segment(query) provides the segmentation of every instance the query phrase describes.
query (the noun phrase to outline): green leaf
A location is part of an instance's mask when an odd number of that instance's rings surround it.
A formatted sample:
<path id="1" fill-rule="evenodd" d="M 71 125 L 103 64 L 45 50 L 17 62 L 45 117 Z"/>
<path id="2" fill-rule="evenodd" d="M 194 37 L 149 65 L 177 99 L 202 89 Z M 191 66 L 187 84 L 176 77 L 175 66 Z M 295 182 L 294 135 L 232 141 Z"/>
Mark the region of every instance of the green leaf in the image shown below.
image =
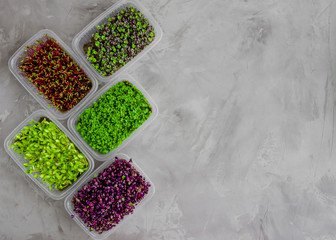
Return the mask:
<path id="1" fill-rule="evenodd" d="M 89 108 L 80 115 L 77 124 L 88 130 L 85 131 L 80 131 L 80 134 L 87 143 L 95 150 L 104 154 L 108 153 L 119 145 L 137 128 L 151 116 L 151 108 L 147 101 L 140 91 L 127 81 L 123 81 L 116 84 L 106 92 Z M 92 122 L 98 122 L 101 124 L 92 124 Z M 132 111 L 126 110 L 128 109 L 132 109 Z"/>
<path id="2" fill-rule="evenodd" d="M 82 173 L 77 169 L 81 167 L 81 171 L 85 171 L 88 167 L 87 161 L 84 155 L 75 148 L 68 149 L 69 144 L 69 140 L 63 132 L 53 123 L 45 119 L 40 122 L 32 122 L 30 126 L 25 127 L 15 138 L 21 135 L 24 140 L 17 142 L 19 141 L 14 142 L 14 151 L 20 154 L 24 154 L 25 158 L 29 159 L 29 163 L 24 163 L 23 166 L 28 168 L 25 172 L 29 174 L 35 173 L 34 178 L 41 177 L 42 182 L 46 182 L 50 186 L 54 185 L 56 189 L 62 189 L 78 179 L 76 177 Z M 81 162 L 77 162 L 73 159 L 81 159 Z M 20 145 L 19 149 L 15 148 Z M 69 146 L 73 146 L 72 142 Z M 63 172 L 63 176 L 59 173 Z"/>

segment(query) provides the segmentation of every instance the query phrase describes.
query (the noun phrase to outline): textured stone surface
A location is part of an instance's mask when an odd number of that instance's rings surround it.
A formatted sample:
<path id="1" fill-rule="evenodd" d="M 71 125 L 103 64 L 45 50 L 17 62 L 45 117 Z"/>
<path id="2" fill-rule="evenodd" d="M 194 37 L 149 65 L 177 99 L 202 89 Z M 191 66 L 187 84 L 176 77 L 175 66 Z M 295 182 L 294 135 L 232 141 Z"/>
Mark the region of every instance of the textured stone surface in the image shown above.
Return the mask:
<path id="1" fill-rule="evenodd" d="M 164 37 L 157 47 L 129 71 L 148 91 L 158 105 L 160 113 L 155 122 L 122 151 L 134 158 L 156 185 L 156 193 L 152 200 L 122 226 L 109 238 L 125 240 L 183 240 L 235 239 L 248 240 L 261 239 L 329 240 L 336 239 L 336 199 L 335 122 L 336 4 L 330 0 L 284 0 L 280 1 L 264 0 L 143 0 L 142 4 L 151 11 L 164 30 Z M 8 71 L 7 62 L 16 49 L 40 29 L 48 28 L 54 31 L 69 45 L 76 33 L 115 1 L 65 0 L 46 1 L 0 0 L 0 142 L 29 114 L 41 107 Z M 0 145 L 0 239 L 48 239 L 89 239 L 86 235 L 68 215 L 63 208 L 63 202 L 48 199 L 22 175 Z"/>

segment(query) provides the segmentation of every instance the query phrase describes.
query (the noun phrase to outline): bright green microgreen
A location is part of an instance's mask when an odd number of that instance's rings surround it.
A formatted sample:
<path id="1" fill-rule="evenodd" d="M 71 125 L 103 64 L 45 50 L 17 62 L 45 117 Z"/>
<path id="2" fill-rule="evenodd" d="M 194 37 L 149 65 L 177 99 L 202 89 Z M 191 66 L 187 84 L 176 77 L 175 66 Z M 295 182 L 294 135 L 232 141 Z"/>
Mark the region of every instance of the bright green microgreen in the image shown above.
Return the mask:
<path id="1" fill-rule="evenodd" d="M 79 116 L 76 128 L 85 141 L 96 151 L 105 154 L 116 148 L 150 117 L 152 110 L 150 105 L 142 93 L 129 82 L 127 81 L 123 81 L 118 83 L 105 92 L 101 97 L 88 108 Z"/>
<path id="2" fill-rule="evenodd" d="M 39 122 L 33 121 L 18 134 L 15 137 L 15 141 L 10 147 L 17 153 L 23 155 L 27 162 L 22 165 L 28 170 L 24 171 L 29 174 L 34 174 L 34 178 L 40 178 L 49 185 L 49 189 L 56 188 L 54 189 L 62 190 L 76 181 L 79 176 L 88 169 L 88 162 L 86 158 L 57 126 L 56 124 L 43 117 Z"/>

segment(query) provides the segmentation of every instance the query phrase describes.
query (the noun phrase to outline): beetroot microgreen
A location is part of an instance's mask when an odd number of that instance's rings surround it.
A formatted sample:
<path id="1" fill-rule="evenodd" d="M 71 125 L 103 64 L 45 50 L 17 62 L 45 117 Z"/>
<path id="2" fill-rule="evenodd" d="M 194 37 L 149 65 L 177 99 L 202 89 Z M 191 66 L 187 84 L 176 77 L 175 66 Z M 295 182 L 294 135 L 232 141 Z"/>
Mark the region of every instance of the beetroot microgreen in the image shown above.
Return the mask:
<path id="1" fill-rule="evenodd" d="M 127 215 L 132 214 L 137 204 L 141 202 L 144 197 L 148 194 L 150 184 L 134 167 L 131 160 L 120 159 L 116 157 L 113 163 L 102 171 L 86 184 L 73 196 L 72 201 L 74 211 L 82 220 L 91 231 L 95 231 L 100 234 L 113 228 Z"/>
<path id="2" fill-rule="evenodd" d="M 45 39 L 41 39 L 31 46 L 26 46 L 26 56 L 22 57 L 19 66 L 23 76 L 27 77 L 32 84 L 39 90 L 41 96 L 45 96 L 47 100 L 51 102 L 51 105 L 56 107 L 59 111 L 64 112 L 70 110 L 82 100 L 92 88 L 92 83 L 85 73 L 64 49 L 58 44 L 56 40 L 46 35 Z"/>

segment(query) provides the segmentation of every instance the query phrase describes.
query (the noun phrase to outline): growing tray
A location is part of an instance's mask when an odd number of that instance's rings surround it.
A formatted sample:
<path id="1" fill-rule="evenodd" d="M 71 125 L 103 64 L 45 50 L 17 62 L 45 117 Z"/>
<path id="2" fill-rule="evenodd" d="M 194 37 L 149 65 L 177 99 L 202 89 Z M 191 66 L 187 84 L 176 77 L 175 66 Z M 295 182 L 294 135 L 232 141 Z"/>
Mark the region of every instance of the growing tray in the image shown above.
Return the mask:
<path id="1" fill-rule="evenodd" d="M 77 55 L 56 35 L 53 31 L 46 29 L 40 31 L 33 36 L 28 40 L 13 54 L 9 60 L 8 65 L 9 68 L 12 73 L 27 91 L 41 104 L 43 108 L 50 112 L 54 117 L 60 120 L 66 119 L 77 109 L 84 103 L 86 99 L 87 99 L 94 94 L 98 87 L 98 83 L 91 71 L 87 67 Z M 23 72 L 19 69 L 20 63 L 20 57 L 26 56 L 25 47 L 33 45 L 36 41 L 40 40 L 44 40 L 46 39 L 45 35 L 47 34 L 50 37 L 55 39 L 66 53 L 70 55 L 73 61 L 77 63 L 79 67 L 83 69 L 85 73 L 92 82 L 92 88 L 82 100 L 74 107 L 68 111 L 64 112 L 60 111 L 48 101 L 44 95 L 41 95 L 40 91 L 30 82 L 28 78 L 22 75 Z"/>
<path id="2" fill-rule="evenodd" d="M 89 68 L 94 74 L 99 81 L 104 82 L 108 82 L 129 68 L 136 62 L 149 52 L 154 46 L 158 44 L 162 37 L 163 33 L 160 26 L 147 9 L 140 4 L 137 0 L 121 0 L 109 8 L 101 14 L 80 31 L 73 39 L 72 46 L 74 50 L 86 64 Z M 87 59 L 83 47 L 91 38 L 93 33 L 97 32 L 96 26 L 103 24 L 108 21 L 108 18 L 114 16 L 121 10 L 130 6 L 132 6 L 138 9 L 145 17 L 154 28 L 155 36 L 154 40 L 134 58 L 110 76 L 102 76 L 91 64 Z"/>
<path id="3" fill-rule="evenodd" d="M 134 78 L 129 75 L 120 75 L 117 79 L 107 84 L 101 89 L 92 97 L 84 104 L 69 118 L 67 123 L 70 130 L 79 140 L 86 148 L 95 159 L 99 161 L 105 161 L 113 156 L 123 148 L 144 130 L 148 126 L 151 124 L 158 114 L 158 107 L 150 96 L 138 82 Z M 150 117 L 138 128 L 126 139 L 119 146 L 108 153 L 104 154 L 98 152 L 93 149 L 82 137 L 75 127 L 78 121 L 79 115 L 84 112 L 84 110 L 92 106 L 96 100 L 97 100 L 108 90 L 113 86 L 118 83 L 125 80 L 133 84 L 144 96 L 146 98 L 152 109 L 152 113 Z"/>
<path id="4" fill-rule="evenodd" d="M 149 182 L 151 186 L 149 188 L 148 194 L 146 194 L 144 198 L 136 206 L 132 214 L 124 216 L 124 219 L 114 227 L 108 231 L 106 231 L 101 234 L 95 231 L 91 231 L 73 209 L 73 205 L 72 200 L 74 195 L 86 184 L 102 171 L 115 161 L 114 157 L 105 162 L 92 173 L 88 176 L 68 195 L 64 201 L 64 207 L 68 213 L 73 219 L 91 238 L 96 239 L 105 239 L 121 226 L 123 224 L 132 216 L 137 213 L 138 209 L 149 201 L 153 196 L 155 192 L 155 188 L 153 182 L 149 178 L 136 163 L 132 160 L 132 164 L 139 173 L 145 178 L 146 182 Z M 130 160 L 130 157 L 122 153 L 114 155 L 120 159 Z"/>
<path id="5" fill-rule="evenodd" d="M 30 125 L 30 121 L 39 121 L 42 117 L 46 117 L 51 121 L 56 124 L 59 129 L 66 135 L 82 154 L 84 154 L 88 162 L 88 168 L 85 172 L 80 175 L 76 181 L 62 191 L 54 188 L 53 187 L 51 191 L 48 184 L 42 182 L 41 178 L 34 178 L 34 174 L 27 174 L 30 179 L 37 185 L 41 188 L 41 190 L 51 198 L 55 200 L 59 200 L 63 198 L 80 183 L 86 179 L 86 178 L 94 168 L 94 161 L 78 140 L 74 137 L 72 135 L 53 115 L 44 110 L 38 110 L 33 113 L 28 117 L 11 132 L 7 137 L 4 142 L 4 147 L 6 151 L 20 168 L 23 171 L 28 170 L 22 165 L 28 162 L 23 155 L 17 153 L 11 148 L 8 147 L 13 144 L 15 139 L 15 136 L 20 133 L 23 128 Z"/>

